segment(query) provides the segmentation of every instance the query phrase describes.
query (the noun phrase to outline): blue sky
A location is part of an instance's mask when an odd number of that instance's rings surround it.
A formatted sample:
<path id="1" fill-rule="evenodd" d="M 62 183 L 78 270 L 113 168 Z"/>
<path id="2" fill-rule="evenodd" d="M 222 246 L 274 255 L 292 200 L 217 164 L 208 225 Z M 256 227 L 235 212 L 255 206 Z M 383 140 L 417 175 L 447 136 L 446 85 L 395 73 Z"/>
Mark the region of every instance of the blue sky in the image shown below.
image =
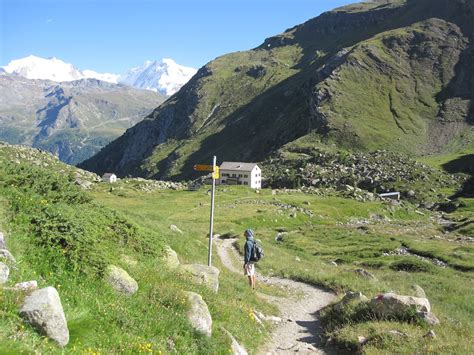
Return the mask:
<path id="1" fill-rule="evenodd" d="M 266 38 L 336 7 L 355 2 L 355 0 L 190 0 L 0 0 L 0 65 L 6 65 L 10 60 L 21 58 L 31 54 L 43 57 L 56 57 L 73 64 L 80 69 L 90 69 L 102 72 L 120 73 L 131 67 L 140 65 L 146 60 L 160 59 L 164 57 L 171 58 L 180 64 L 198 68 L 216 57 L 227 53 L 256 47 Z"/>

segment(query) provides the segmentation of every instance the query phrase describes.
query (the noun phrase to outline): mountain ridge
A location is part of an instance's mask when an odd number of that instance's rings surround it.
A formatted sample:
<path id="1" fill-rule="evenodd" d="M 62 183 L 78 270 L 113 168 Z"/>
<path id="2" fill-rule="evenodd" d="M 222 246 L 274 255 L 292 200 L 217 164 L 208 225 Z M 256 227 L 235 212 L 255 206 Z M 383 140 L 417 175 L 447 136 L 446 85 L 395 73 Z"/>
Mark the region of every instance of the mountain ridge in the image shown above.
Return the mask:
<path id="1" fill-rule="evenodd" d="M 444 152 L 472 142 L 472 105 L 473 91 L 470 86 L 473 78 L 471 69 L 473 25 L 468 21 L 474 7 L 472 2 L 439 0 L 410 0 L 361 3 L 328 12 L 266 40 L 254 50 L 224 55 L 207 64 L 174 96 L 143 121 L 105 148 L 95 157 L 85 162 L 82 167 L 98 172 L 104 169 L 123 175 L 179 179 L 193 176 L 192 167 L 196 162 L 209 161 L 213 154 L 224 160 L 263 160 L 272 152 L 290 142 L 316 132 L 315 144 L 335 144 L 345 149 L 370 150 L 385 147 L 412 155 L 421 155 L 431 152 Z"/>

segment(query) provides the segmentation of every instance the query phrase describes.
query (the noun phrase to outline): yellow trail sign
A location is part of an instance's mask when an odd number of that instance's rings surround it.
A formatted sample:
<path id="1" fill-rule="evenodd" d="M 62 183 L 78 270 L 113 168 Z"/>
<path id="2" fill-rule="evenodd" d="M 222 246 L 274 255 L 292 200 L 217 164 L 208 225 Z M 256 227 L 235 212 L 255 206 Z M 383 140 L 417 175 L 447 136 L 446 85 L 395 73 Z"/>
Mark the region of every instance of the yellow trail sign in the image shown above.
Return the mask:
<path id="1" fill-rule="evenodd" d="M 194 165 L 194 167 L 193 167 L 195 171 L 208 171 L 212 172 L 214 170 L 212 165 L 205 165 L 197 164 L 199 165 Z"/>

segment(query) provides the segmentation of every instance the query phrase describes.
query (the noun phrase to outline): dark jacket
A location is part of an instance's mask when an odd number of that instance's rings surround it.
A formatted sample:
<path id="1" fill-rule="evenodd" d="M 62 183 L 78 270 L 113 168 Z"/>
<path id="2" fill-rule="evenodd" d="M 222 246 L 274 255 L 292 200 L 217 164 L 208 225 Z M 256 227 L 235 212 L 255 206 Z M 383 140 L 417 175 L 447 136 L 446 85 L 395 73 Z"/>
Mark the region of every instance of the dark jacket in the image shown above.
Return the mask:
<path id="1" fill-rule="evenodd" d="M 251 260 L 253 247 L 254 243 L 254 239 L 251 237 L 247 237 L 247 238 L 244 249 L 245 253 L 244 254 L 244 263 L 249 263 Z"/>

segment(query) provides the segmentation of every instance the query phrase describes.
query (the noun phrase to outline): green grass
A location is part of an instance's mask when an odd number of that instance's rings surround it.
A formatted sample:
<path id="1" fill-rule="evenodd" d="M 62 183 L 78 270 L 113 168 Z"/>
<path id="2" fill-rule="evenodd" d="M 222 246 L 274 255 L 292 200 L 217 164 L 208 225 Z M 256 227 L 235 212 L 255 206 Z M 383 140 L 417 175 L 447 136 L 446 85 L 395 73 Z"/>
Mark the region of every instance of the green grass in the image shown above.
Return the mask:
<path id="1" fill-rule="evenodd" d="M 164 268 L 160 258 L 163 245 L 171 240 L 171 235 L 163 234 L 163 229 L 144 221 L 155 218 L 157 210 L 140 219 L 100 205 L 73 183 L 75 176 L 58 172 L 70 168 L 58 163 L 45 169 L 28 161 L 31 153 L 38 164 L 52 164 L 47 156 L 22 149 L 24 159 L 17 164 L 14 158 L 18 148 L 1 147 L 0 158 L 3 167 L 0 177 L 1 214 L 3 231 L 8 231 L 8 247 L 18 261 L 18 270 L 12 269 L 7 287 L 21 281 L 37 280 L 40 287 L 55 286 L 59 292 L 67 319 L 71 338 L 65 351 L 73 353 L 131 353 L 146 352 L 149 348 L 155 353 L 176 351 L 180 353 L 227 353 L 230 341 L 219 327 L 223 326 L 246 346 L 253 349 L 263 341 L 268 331 L 249 319 L 250 306 L 269 314 L 277 313 L 275 308 L 260 300 L 250 291 L 244 276 L 238 278 L 222 270 L 220 292 L 216 295 L 204 287 L 191 284 L 188 279 Z M 39 335 L 18 316 L 24 294 L 1 288 L 0 293 L 0 353 L 61 353 L 60 349 Z M 196 334 L 186 319 L 187 306 L 182 292 L 186 290 L 198 292 L 208 304 L 214 322 L 212 339 Z M 115 264 L 127 270 L 139 283 L 139 291 L 131 297 L 118 296 L 103 280 L 103 270 L 109 264 Z M 206 244 L 190 239 L 171 244 L 177 247 L 182 262 L 205 262 Z M 131 264 L 128 260 L 135 260 L 137 265 Z"/>
<path id="2" fill-rule="evenodd" d="M 221 271 L 219 294 L 215 294 L 164 268 L 160 260 L 162 246 L 169 245 L 177 252 L 182 263 L 207 263 L 210 195 L 205 187 L 195 192 L 166 190 L 144 193 L 136 183 L 97 184 L 92 192 L 84 193 L 71 183 L 74 171 L 58 174 L 60 170 L 66 171 L 66 166 L 36 157 L 16 164 L 14 149 L 2 147 L 0 154 L 4 168 L 0 177 L 0 216 L 4 216 L 2 226 L 9 234 L 9 248 L 18 259 L 19 269 L 11 274 L 10 284 L 36 278 L 41 287 L 52 285 L 59 290 L 71 333 L 71 341 L 65 351 L 76 353 L 140 352 L 150 348 L 155 352 L 170 352 L 173 346 L 181 353 L 222 353 L 228 351 L 229 341 L 219 327 L 224 326 L 249 350 L 257 349 L 265 340 L 270 330 L 259 326 L 249 319 L 250 306 L 269 314 L 277 314 L 277 310 L 250 291 L 245 277 L 228 272 L 214 253 L 213 262 Z M 417 348 L 446 353 L 468 353 L 473 345 L 469 337 L 473 327 L 474 311 L 470 293 L 472 286 L 473 244 L 456 241 L 458 233 L 446 235 L 432 222 L 428 210 L 421 216 L 409 202 L 395 208 L 384 202 L 361 202 L 332 195 L 320 196 L 293 192 L 273 194 L 268 189 L 259 193 L 242 187 L 218 187 L 216 198 L 215 233 L 241 236 L 249 226 L 255 230 L 265 250 L 265 256 L 257 268 L 264 274 L 283 276 L 331 289 L 341 294 L 348 290 L 360 291 L 369 297 L 388 291 L 411 295 L 411 285 L 415 283 L 423 287 L 442 325 L 434 328 L 439 338 L 428 343 L 422 336 L 429 329 L 426 325 L 383 321 L 353 316 L 348 310 L 347 316 L 334 319 L 327 332 L 339 346 L 355 349 L 359 334 L 370 340 L 361 350 L 366 353 L 389 352 L 414 352 Z M 52 343 L 39 336 L 19 318 L 18 311 L 23 295 L 1 290 L 0 352 L 61 352 Z M 186 306 L 183 302 L 182 290 L 192 290 L 202 294 L 210 309 L 214 322 L 212 339 L 207 339 L 194 333 L 186 320 Z M 110 263 L 123 267 L 139 282 L 139 292 L 130 298 L 120 297 L 111 290 L 102 279 L 103 268 Z M 449 266 L 444 269 L 412 256 L 383 255 L 406 245 L 414 252 L 446 261 Z M 474 212 L 472 199 L 464 199 L 465 205 L 453 214 L 457 218 L 472 218 Z M 406 332 L 409 337 L 400 342 L 385 333 L 393 328 Z M 364 268 L 375 275 L 378 281 L 364 279 L 354 273 L 355 268 Z M 281 291 L 259 284 L 261 292 L 281 296 Z M 183 230 L 183 235 L 170 231 L 171 223 Z M 283 241 L 275 242 L 275 235 L 283 230 Z M 244 246 L 242 236 L 237 247 Z"/>
<path id="3" fill-rule="evenodd" d="M 456 266 L 463 265 L 469 269 L 473 266 L 472 257 L 474 248 L 469 244 L 459 244 L 454 238 L 430 239 L 435 235 L 443 235 L 431 222 L 428 215 L 420 216 L 410 204 L 395 211 L 387 205 L 379 202 L 365 203 L 334 197 L 320 197 L 298 193 L 272 195 L 269 190 L 264 190 L 259 194 L 241 187 L 220 187 L 217 194 L 215 229 L 217 233 L 241 234 L 248 227 L 254 228 L 265 249 L 265 259 L 257 266 L 263 273 L 283 276 L 330 288 L 338 292 L 353 290 L 361 291 L 369 297 L 392 290 L 401 294 L 411 294 L 410 286 L 415 282 L 424 288 L 431 302 L 434 312 L 440 319 L 443 325 L 434 329 L 442 341 L 435 341 L 429 344 L 434 352 L 467 353 L 472 344 L 465 339 L 473 327 L 473 305 L 469 295 L 473 285 L 470 272 L 457 271 Z M 205 262 L 208 226 L 209 198 L 205 189 L 194 192 L 165 191 L 152 193 L 133 193 L 124 186 L 109 193 L 105 186 L 94 193 L 103 204 L 120 210 L 139 224 L 145 224 L 169 238 L 169 243 L 184 257 Z M 417 336 L 428 331 L 427 326 L 393 323 L 395 327 L 406 328 L 410 335 L 409 341 L 399 344 L 395 341 L 385 339 L 383 333 L 384 327 L 375 322 L 352 322 L 334 330 L 330 333 L 343 345 L 348 336 L 360 331 L 362 336 L 370 328 L 377 328 L 383 339 L 369 342 L 364 351 L 371 353 L 381 350 L 405 352 L 427 344 L 425 339 Z M 384 254 L 406 244 L 415 252 L 447 261 L 451 266 L 444 269 L 414 257 L 384 256 Z M 297 211 L 295 218 L 290 217 L 291 208 L 282 210 L 273 203 L 281 203 L 306 209 L 314 214 L 313 219 Z M 365 268 L 375 275 L 379 281 L 369 281 L 355 275 L 354 268 Z M 172 235 L 168 228 L 170 224 L 177 224 L 184 232 L 184 236 Z M 181 242 L 183 238 L 200 247 L 201 253 L 189 252 L 189 244 Z M 363 219 L 372 220 L 367 229 L 358 229 L 356 222 Z M 287 231 L 282 242 L 276 242 L 274 238 L 279 230 Z M 339 266 L 330 265 L 335 260 Z M 119 197 L 121 189 L 126 193 Z M 238 245 L 243 246 L 243 237 Z"/>

